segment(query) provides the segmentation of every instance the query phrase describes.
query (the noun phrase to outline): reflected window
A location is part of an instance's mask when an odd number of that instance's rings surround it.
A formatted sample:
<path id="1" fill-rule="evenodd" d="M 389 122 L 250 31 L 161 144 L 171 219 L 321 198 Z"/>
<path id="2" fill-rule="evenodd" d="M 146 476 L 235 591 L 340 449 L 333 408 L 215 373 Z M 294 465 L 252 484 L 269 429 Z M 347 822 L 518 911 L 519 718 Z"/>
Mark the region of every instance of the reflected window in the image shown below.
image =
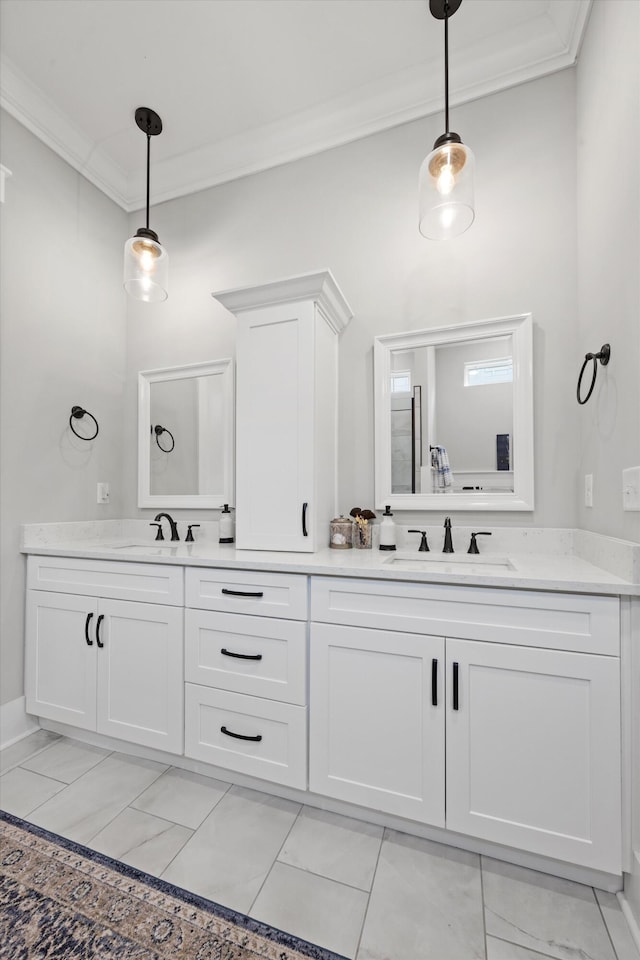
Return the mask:
<path id="1" fill-rule="evenodd" d="M 390 382 L 390 390 L 392 394 L 406 394 L 411 392 L 411 371 L 399 371 L 392 374 Z"/>
<path id="2" fill-rule="evenodd" d="M 500 383 L 508 383 L 513 382 L 513 368 L 512 357 L 501 358 L 464 362 L 464 386 L 490 385 Z"/>

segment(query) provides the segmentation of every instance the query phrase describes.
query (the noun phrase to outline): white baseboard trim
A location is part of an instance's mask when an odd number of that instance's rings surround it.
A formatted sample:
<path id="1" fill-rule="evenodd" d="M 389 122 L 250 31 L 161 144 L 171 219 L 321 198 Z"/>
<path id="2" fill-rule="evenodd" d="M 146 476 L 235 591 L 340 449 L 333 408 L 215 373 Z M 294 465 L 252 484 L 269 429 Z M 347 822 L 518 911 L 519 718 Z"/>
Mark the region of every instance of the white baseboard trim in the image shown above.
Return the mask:
<path id="1" fill-rule="evenodd" d="M 357 819 L 482 855 L 501 860 L 614 893 L 622 888 L 623 876 L 606 873 L 593 868 L 575 865 L 513 848 L 409 820 L 296 788 L 281 785 L 183 756 L 139 745 L 43 718 L 40 727 L 67 737 L 131 756 L 156 761 L 289 800 Z"/>
<path id="2" fill-rule="evenodd" d="M 623 891 L 617 892 L 617 897 L 632 937 L 639 952 L 640 952 L 640 925 L 634 913 L 630 904 Z"/>
<path id="3" fill-rule="evenodd" d="M 37 718 L 26 713 L 26 700 L 23 696 L 0 706 L 0 749 L 7 747 L 20 740 L 39 729 L 40 725 Z"/>

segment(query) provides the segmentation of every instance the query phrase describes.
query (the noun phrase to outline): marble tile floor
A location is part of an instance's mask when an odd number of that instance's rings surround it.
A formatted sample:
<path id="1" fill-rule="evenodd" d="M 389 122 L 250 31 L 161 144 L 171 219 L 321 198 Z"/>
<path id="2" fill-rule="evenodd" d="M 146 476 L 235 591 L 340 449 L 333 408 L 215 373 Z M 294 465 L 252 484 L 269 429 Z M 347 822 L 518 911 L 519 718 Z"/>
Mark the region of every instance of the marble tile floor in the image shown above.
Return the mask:
<path id="1" fill-rule="evenodd" d="M 355 960 L 624 960 L 640 960 L 615 896 L 585 886 L 316 809 L 154 762 L 125 756 L 41 730 L 0 752 L 0 807 L 23 818 L 143 870 Z"/>

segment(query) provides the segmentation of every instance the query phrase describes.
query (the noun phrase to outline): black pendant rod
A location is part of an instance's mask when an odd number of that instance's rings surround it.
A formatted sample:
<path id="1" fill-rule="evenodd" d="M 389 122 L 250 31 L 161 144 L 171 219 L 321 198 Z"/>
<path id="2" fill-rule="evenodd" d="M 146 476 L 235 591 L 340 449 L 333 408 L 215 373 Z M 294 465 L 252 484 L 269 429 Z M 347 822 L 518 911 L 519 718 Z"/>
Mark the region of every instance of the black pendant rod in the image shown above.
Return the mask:
<path id="1" fill-rule="evenodd" d="M 146 196 L 146 229 L 149 230 L 149 218 L 150 196 L 150 149 L 151 135 L 147 129 L 147 173 Z M 447 129 L 448 131 L 448 124 Z"/>
<path id="2" fill-rule="evenodd" d="M 449 78 L 448 55 L 448 30 L 449 8 L 448 0 L 445 0 L 444 7 L 444 24 L 445 46 L 445 130 L 446 134 L 449 134 Z"/>

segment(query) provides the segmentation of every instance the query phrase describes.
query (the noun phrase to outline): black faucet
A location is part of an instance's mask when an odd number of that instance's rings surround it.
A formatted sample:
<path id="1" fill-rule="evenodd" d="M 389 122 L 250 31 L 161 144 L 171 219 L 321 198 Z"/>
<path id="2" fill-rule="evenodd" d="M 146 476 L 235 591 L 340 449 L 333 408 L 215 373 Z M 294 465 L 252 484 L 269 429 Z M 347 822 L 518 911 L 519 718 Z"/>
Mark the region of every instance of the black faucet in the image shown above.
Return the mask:
<path id="1" fill-rule="evenodd" d="M 170 536 L 171 541 L 179 541 L 179 537 L 176 523 L 173 519 L 169 514 L 165 512 L 160 512 L 154 519 L 155 522 L 161 521 L 165 517 L 169 522 L 170 526 L 171 538 Z M 161 539 L 158 535 L 157 539 Z"/>
<path id="2" fill-rule="evenodd" d="M 444 522 L 445 534 L 444 544 L 443 549 L 443 553 L 454 553 L 454 550 L 452 542 L 451 527 L 451 521 L 449 517 L 446 517 Z"/>
<path id="3" fill-rule="evenodd" d="M 417 552 L 429 552 L 429 548 L 427 540 L 427 536 L 426 531 L 419 530 L 415 529 L 411 529 L 407 531 L 410 533 L 417 533 L 421 534 L 421 541 Z"/>
<path id="4" fill-rule="evenodd" d="M 479 551 L 476 539 L 477 535 L 478 536 L 492 535 L 491 532 L 483 531 L 477 532 L 471 532 L 471 538 L 469 548 L 467 552 L 470 554 L 479 554 Z"/>

